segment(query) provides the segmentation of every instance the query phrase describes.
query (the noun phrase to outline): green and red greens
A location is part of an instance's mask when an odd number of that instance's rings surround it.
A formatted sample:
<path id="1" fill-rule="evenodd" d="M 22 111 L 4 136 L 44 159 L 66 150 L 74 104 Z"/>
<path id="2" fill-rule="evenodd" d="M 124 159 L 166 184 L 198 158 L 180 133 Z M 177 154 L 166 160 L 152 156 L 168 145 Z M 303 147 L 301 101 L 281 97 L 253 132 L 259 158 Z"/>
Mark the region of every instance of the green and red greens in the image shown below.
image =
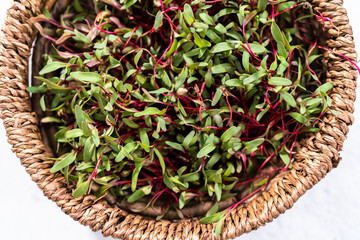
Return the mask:
<path id="1" fill-rule="evenodd" d="M 306 1 L 260 0 L 226 1 L 119 0 L 85 1 L 75 0 L 57 20 L 52 18 L 47 11 L 34 19 L 42 35 L 50 41 L 53 47 L 45 57 L 44 65 L 37 78 L 42 84 L 28 88 L 29 92 L 42 94 L 40 105 L 43 111 L 56 113 L 41 119 L 42 124 L 52 124 L 59 127 L 55 137 L 59 147 L 52 172 L 62 171 L 69 183 L 76 183 L 77 187 L 73 193 L 73 197 L 80 197 L 93 189 L 98 198 L 108 193 L 133 203 L 147 195 L 147 208 L 161 202 L 163 212 L 158 214 L 163 216 L 168 208 L 176 208 L 181 217 L 181 209 L 192 201 L 212 201 L 215 205 L 201 221 L 207 223 L 222 220 L 225 214 L 249 197 L 264 188 L 273 175 L 290 167 L 295 143 L 302 133 L 317 131 L 317 120 L 331 107 L 331 100 L 325 93 L 333 87 L 331 83 L 322 84 L 320 80 L 322 71 L 319 49 L 316 42 L 317 20 L 330 21 L 314 11 Z M 237 192 L 246 183 L 249 187 L 246 197 L 238 200 L 226 210 L 219 212 L 217 202 L 238 196 Z"/>

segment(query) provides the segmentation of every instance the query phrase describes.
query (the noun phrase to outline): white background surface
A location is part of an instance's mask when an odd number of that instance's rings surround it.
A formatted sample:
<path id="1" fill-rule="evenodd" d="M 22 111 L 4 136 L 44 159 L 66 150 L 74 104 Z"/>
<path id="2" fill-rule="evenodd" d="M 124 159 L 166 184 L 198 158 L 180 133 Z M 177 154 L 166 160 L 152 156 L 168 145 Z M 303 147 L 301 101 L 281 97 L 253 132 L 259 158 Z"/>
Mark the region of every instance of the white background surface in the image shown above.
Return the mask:
<path id="1" fill-rule="evenodd" d="M 343 239 L 347 240 L 360 239 L 359 221 L 360 211 L 360 204 L 358 200 L 360 196 L 359 186 L 360 178 L 359 148 L 360 124 L 360 102 L 356 101 L 356 120 L 350 131 L 342 153 L 343 160 L 337 169 L 330 172 L 328 176 L 298 200 L 294 207 L 266 226 L 238 238 L 242 240 L 268 240 L 272 239 L 283 240 L 300 240 L 304 239 L 319 240 Z M 0 239 L 7 240 L 99 240 L 108 239 L 112 238 L 103 238 L 100 233 L 94 233 L 88 228 L 83 226 L 66 215 L 51 201 L 47 199 L 32 181 L 16 157 L 11 151 L 10 145 L 6 142 L 5 131 L 0 120 Z M 360 0 L 345 0 L 345 5 L 349 14 L 357 45 L 357 50 L 360 54 Z M 1 0 L 0 17 L 0 24 L 2 25 L 6 10 L 10 5 L 11 0 Z"/>

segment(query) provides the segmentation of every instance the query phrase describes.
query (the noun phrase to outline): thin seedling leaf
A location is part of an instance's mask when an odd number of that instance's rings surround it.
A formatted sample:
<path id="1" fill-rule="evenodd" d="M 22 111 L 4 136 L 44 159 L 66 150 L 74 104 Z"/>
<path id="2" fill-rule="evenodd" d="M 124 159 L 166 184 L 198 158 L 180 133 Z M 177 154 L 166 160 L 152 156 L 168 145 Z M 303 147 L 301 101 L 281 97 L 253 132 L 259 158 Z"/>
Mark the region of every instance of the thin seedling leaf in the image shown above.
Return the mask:
<path id="1" fill-rule="evenodd" d="M 71 151 L 70 153 L 59 162 L 54 165 L 51 169 L 50 172 L 53 173 L 57 172 L 73 163 L 75 160 L 76 159 L 76 155 L 74 151 Z"/>
<path id="2" fill-rule="evenodd" d="M 99 74 L 95 72 L 73 72 L 69 74 L 75 79 L 84 82 L 95 83 L 99 83 L 103 81 L 103 79 L 100 74 Z"/>
<path id="3" fill-rule="evenodd" d="M 159 28 L 163 20 L 163 16 L 164 17 L 162 12 L 160 11 L 158 11 L 155 19 L 154 28 L 156 30 Z"/>
<path id="4" fill-rule="evenodd" d="M 199 220 L 199 222 L 203 224 L 207 224 L 217 222 L 225 216 L 225 212 L 223 211 L 221 212 L 219 212 L 213 215 L 207 216 Z"/>
<path id="5" fill-rule="evenodd" d="M 90 183 L 87 181 L 80 184 L 80 185 L 72 194 L 72 195 L 74 198 L 78 198 L 82 196 L 88 192 Z"/>
<path id="6" fill-rule="evenodd" d="M 41 75 L 47 74 L 48 73 L 53 72 L 59 69 L 66 67 L 67 63 L 57 62 L 52 62 L 44 66 L 44 68 L 38 73 Z"/>
<path id="7" fill-rule="evenodd" d="M 152 186 L 150 185 L 148 186 L 146 186 L 141 188 L 137 190 L 128 197 L 127 201 L 130 203 L 134 202 L 142 197 L 146 195 L 149 195 L 152 189 Z"/>
<path id="8" fill-rule="evenodd" d="M 284 86 L 288 86 L 292 84 L 292 81 L 286 78 L 278 77 L 271 77 L 269 81 L 267 82 L 271 85 Z"/>
<path id="9" fill-rule="evenodd" d="M 184 10 L 183 15 L 188 25 L 190 25 L 194 22 L 195 18 L 193 11 L 190 5 L 189 4 L 185 4 L 184 6 Z"/>
<path id="10" fill-rule="evenodd" d="M 198 152 L 197 157 L 197 158 L 201 158 L 206 156 L 214 150 L 216 149 L 216 146 L 212 143 L 209 144 L 205 146 Z"/>
<path id="11" fill-rule="evenodd" d="M 283 99 L 292 107 L 296 107 L 297 105 L 295 100 L 293 96 L 287 92 L 283 91 L 280 91 L 280 95 L 282 98 Z"/>

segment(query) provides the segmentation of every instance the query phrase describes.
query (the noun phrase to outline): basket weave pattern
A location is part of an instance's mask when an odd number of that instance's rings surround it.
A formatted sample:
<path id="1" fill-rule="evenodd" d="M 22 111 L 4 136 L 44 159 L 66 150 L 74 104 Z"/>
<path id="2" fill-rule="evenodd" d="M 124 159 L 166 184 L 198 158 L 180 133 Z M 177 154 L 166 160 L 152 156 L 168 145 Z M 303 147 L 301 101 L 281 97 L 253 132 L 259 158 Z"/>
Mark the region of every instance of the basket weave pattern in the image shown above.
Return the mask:
<path id="1" fill-rule="evenodd" d="M 329 113 L 323 116 L 319 124 L 320 132 L 312 134 L 300 140 L 295 156 L 293 168 L 277 176 L 266 190 L 247 203 L 239 206 L 226 218 L 221 236 L 216 238 L 214 234 L 215 230 L 215 224 L 201 224 L 195 219 L 187 219 L 179 221 L 162 220 L 158 221 L 129 213 L 117 207 L 112 207 L 104 200 L 96 201 L 96 197 L 92 195 L 74 199 L 66 185 L 66 181 L 61 173 L 51 174 L 50 170 L 54 163 L 47 158 L 53 156 L 42 142 L 36 114 L 32 110 L 29 95 L 26 91 L 28 74 L 28 61 L 31 54 L 31 46 L 37 33 L 28 20 L 40 13 L 45 1 L 41 0 L 16 0 L 9 10 L 0 38 L 0 116 L 3 120 L 6 129 L 8 140 L 21 163 L 46 196 L 56 203 L 67 214 L 84 225 L 88 225 L 94 231 L 102 230 L 104 236 L 125 239 L 229 239 L 254 230 L 277 217 L 293 206 L 294 202 L 309 189 L 323 178 L 341 160 L 339 153 L 348 132 L 348 126 L 353 123 L 353 116 L 357 73 L 355 67 L 344 58 L 326 51 L 323 62 L 326 69 L 326 81 L 335 83 L 330 96 L 333 101 L 333 108 L 340 113 L 337 117 Z M 342 6 L 343 0 L 308 0 L 325 17 L 332 19 L 332 23 L 325 20 L 325 32 L 320 34 L 322 45 L 344 55 L 355 62 L 357 55 L 354 49 L 353 38 L 346 11 Z"/>

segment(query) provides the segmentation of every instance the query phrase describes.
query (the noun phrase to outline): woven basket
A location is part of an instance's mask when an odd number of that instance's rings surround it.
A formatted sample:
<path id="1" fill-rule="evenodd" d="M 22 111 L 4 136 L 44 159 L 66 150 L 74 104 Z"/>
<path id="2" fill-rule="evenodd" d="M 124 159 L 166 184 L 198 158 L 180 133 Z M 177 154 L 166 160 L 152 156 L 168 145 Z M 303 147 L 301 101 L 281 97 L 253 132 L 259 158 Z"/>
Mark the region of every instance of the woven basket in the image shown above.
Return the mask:
<path id="1" fill-rule="evenodd" d="M 16 0 L 10 8 L 1 33 L 0 52 L 0 116 L 4 121 L 9 143 L 13 146 L 13 150 L 29 174 L 46 196 L 56 203 L 67 214 L 84 225 L 88 225 L 94 231 L 102 230 L 104 236 L 125 239 L 223 239 L 234 238 L 266 224 L 293 206 L 294 202 L 309 189 L 323 178 L 341 160 L 339 153 L 348 132 L 348 126 L 353 123 L 353 115 L 357 72 L 355 67 L 344 58 L 329 52 L 325 52 L 323 63 L 326 70 L 326 82 L 333 81 L 334 87 L 329 94 L 333 101 L 333 108 L 340 113 L 336 117 L 330 113 L 324 115 L 319 123 L 320 132 L 308 135 L 299 141 L 292 169 L 282 173 L 273 179 L 266 190 L 251 199 L 244 205 L 240 205 L 226 218 L 221 236 L 216 238 L 214 234 L 216 224 L 200 224 L 197 219 L 187 219 L 179 221 L 157 220 L 130 213 L 110 204 L 106 200 L 97 201 L 96 197 L 92 195 L 74 199 L 66 186 L 66 182 L 61 173 L 51 174 L 50 170 L 54 162 L 47 159 L 53 154 L 45 145 L 40 134 L 37 115 L 32 109 L 30 96 L 26 91 L 28 75 L 28 64 L 31 53 L 31 47 L 37 33 L 28 20 L 32 17 L 38 15 L 45 4 L 52 5 L 56 0 L 45 1 L 41 0 Z M 325 17 L 332 19 L 333 23 L 326 21 L 319 24 L 325 24 L 324 32 L 319 34 L 323 46 L 356 61 L 357 55 L 354 49 L 353 38 L 346 11 L 342 6 L 343 0 L 308 0 Z"/>

